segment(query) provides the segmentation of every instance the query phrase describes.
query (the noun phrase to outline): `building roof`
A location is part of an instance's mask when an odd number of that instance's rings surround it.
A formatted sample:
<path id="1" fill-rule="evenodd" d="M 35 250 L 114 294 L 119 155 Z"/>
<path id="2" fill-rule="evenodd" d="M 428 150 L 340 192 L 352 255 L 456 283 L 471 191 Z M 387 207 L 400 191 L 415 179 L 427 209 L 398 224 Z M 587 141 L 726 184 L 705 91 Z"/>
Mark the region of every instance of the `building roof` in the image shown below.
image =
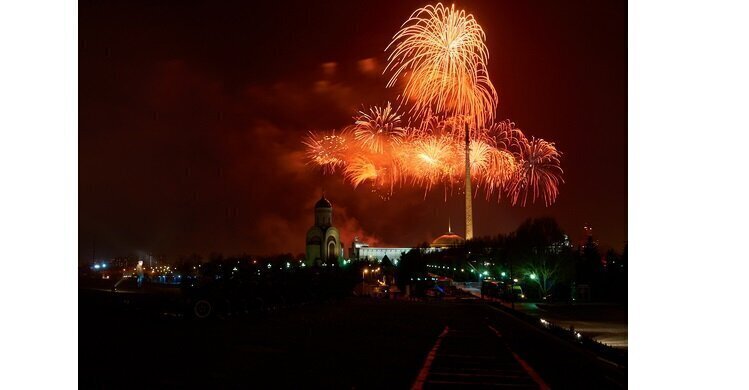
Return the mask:
<path id="1" fill-rule="evenodd" d="M 436 248 L 453 247 L 458 246 L 464 243 L 465 239 L 462 237 L 453 233 L 451 229 L 451 224 L 448 218 L 448 232 L 436 238 L 430 245 L 430 247 Z"/>
<path id="2" fill-rule="evenodd" d="M 433 240 L 430 246 L 433 247 L 452 247 L 457 246 L 463 244 L 465 240 L 460 236 L 450 232 L 442 235 Z"/>
<path id="3" fill-rule="evenodd" d="M 332 208 L 332 205 L 323 195 L 319 201 L 315 204 L 315 208 Z"/>

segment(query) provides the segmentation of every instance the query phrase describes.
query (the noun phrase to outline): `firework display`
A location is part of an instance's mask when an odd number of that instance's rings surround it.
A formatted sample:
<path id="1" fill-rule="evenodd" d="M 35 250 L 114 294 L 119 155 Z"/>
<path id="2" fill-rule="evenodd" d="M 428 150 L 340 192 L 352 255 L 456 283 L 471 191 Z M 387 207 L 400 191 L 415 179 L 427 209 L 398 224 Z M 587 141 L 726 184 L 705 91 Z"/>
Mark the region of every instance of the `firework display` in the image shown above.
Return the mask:
<path id="1" fill-rule="evenodd" d="M 473 124 L 480 126 L 493 119 L 498 97 L 489 77 L 486 67 L 489 55 L 485 42 L 485 34 L 472 15 L 466 15 L 465 11 L 456 11 L 453 6 L 448 8 L 438 4 L 434 6 L 429 5 L 414 12 L 395 36 L 386 50 L 391 49 L 385 71 L 393 73 L 387 86 L 392 87 L 401 79 L 404 85 L 403 94 L 412 105 L 412 112 L 419 117 L 428 116 L 434 113 L 444 113 L 450 116 L 464 116 L 472 120 Z"/>
<path id="2" fill-rule="evenodd" d="M 428 191 L 441 184 L 450 189 L 456 184 L 465 183 L 467 197 L 473 187 L 484 192 L 486 197 L 506 198 L 514 205 L 525 206 L 541 198 L 546 206 L 553 204 L 559 193 L 558 187 L 563 182 L 560 161 L 561 154 L 552 142 L 527 136 L 511 120 L 495 121 L 498 97 L 486 70 L 489 56 L 483 31 L 472 15 L 439 4 L 419 9 L 411 15 L 386 49 L 390 51 L 385 72 L 392 74 L 386 87 L 402 87 L 401 102 L 396 106 L 390 103 L 361 110 L 353 119 L 354 123 L 337 132 L 311 132 L 305 140 L 309 162 L 321 168 L 325 174 L 341 169 L 345 179 L 356 188 L 365 185 L 385 198 L 402 186 L 416 186 Z"/>

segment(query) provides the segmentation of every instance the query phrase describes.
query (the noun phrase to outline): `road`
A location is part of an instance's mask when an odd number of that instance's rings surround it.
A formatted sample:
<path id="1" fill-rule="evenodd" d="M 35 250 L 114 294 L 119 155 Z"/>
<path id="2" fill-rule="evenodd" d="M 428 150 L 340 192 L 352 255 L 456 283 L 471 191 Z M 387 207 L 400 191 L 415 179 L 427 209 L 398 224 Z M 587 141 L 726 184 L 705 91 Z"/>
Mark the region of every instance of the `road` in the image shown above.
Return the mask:
<path id="1" fill-rule="evenodd" d="M 581 303 L 572 304 L 558 303 L 549 304 L 543 303 L 516 302 L 514 306 L 515 310 L 538 318 L 542 318 L 558 326 L 568 329 L 572 327 L 577 331 L 602 343 L 615 348 L 628 349 L 628 324 L 627 320 L 628 312 L 626 305 L 619 304 Z M 481 297 L 481 290 L 473 285 L 458 285 L 459 288 L 477 297 Z M 509 307 L 510 303 L 497 301 Z"/>
<path id="2" fill-rule="evenodd" d="M 551 304 L 515 303 L 515 309 L 524 313 L 547 320 L 554 324 L 567 329 L 573 327 L 579 332 L 600 342 L 613 347 L 627 349 L 628 343 L 627 308 L 623 305 L 605 304 Z"/>
<path id="3" fill-rule="evenodd" d="M 560 340 L 507 314 L 503 310 L 478 301 L 421 302 L 374 300 L 359 298 L 292 308 L 247 318 L 203 322 L 163 318 L 153 312 L 112 310 L 91 297 L 91 293 L 81 293 L 79 305 L 79 380 L 82 388 L 180 387 L 239 388 L 257 387 L 264 388 L 442 388 L 522 387 L 535 388 L 626 388 L 626 369 L 610 365 L 567 341 Z"/>

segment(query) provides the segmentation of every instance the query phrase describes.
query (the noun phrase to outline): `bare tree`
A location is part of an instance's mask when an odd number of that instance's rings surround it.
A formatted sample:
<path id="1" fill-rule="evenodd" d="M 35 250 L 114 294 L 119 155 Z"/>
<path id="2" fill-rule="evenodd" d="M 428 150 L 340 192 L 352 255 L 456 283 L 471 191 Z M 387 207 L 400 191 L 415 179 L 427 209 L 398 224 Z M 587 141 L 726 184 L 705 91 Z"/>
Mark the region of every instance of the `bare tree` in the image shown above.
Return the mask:
<path id="1" fill-rule="evenodd" d="M 541 298 L 546 297 L 558 279 L 561 269 L 560 264 L 561 264 L 559 256 L 544 253 L 533 256 L 522 266 L 521 271 L 531 282 L 538 286 L 539 291 Z"/>

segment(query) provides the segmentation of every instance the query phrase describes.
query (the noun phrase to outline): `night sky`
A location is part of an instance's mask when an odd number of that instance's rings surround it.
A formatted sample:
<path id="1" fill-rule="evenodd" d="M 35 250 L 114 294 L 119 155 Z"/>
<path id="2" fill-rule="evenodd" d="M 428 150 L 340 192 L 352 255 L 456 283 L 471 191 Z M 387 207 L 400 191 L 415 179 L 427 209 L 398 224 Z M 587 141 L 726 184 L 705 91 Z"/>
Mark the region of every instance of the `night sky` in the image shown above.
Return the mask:
<path id="1" fill-rule="evenodd" d="M 409 246 L 432 239 L 447 230 L 448 217 L 457 233 L 464 234 L 463 199 L 457 194 L 445 200 L 444 191 L 401 188 L 386 202 L 364 187 L 355 190 L 339 175 L 325 176 L 305 162 L 302 139 L 307 131 L 342 128 L 360 108 L 395 100 L 397 90 L 385 88 L 386 79 L 381 75 L 387 43 L 411 13 L 427 1 L 401 1 L 277 2 L 273 5 L 242 2 L 231 6 L 208 2 L 79 2 L 79 260 L 90 259 L 95 241 L 97 258 L 151 253 L 173 256 L 219 252 L 229 255 L 244 254 L 303 253 L 305 232 L 313 222 L 312 206 L 324 190 L 334 206 L 334 222 L 347 249 L 356 234 L 371 244 Z M 524 208 L 485 199 L 481 191 L 474 203 L 474 231 L 477 236 L 508 233 L 529 217 L 554 216 L 573 240 L 581 239 L 583 223 L 590 223 L 600 244 L 621 251 L 627 239 L 627 5 L 625 1 L 461 1 L 454 4 L 473 14 L 486 32 L 490 57 L 488 71 L 500 97 L 497 119 L 510 118 L 527 134 L 553 141 L 561 151 L 565 182 L 556 203 L 546 209 L 542 202 Z"/>

